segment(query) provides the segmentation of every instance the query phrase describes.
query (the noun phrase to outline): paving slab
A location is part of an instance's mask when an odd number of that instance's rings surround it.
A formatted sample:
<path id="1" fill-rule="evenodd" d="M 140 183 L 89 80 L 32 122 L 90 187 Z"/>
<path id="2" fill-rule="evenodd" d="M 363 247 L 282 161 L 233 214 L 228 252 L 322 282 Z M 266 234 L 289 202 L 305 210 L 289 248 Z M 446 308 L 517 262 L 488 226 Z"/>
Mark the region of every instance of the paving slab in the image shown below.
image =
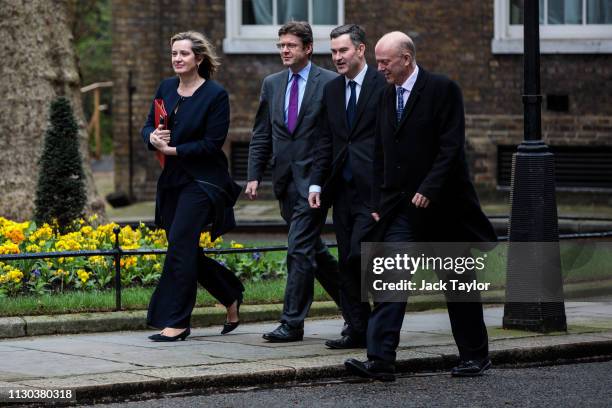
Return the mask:
<path id="1" fill-rule="evenodd" d="M 324 340 L 338 337 L 343 324 L 342 318 L 308 319 L 305 324 L 305 341 L 275 344 L 264 341 L 260 335 L 277 327 L 277 322 L 242 324 L 235 332 L 225 336 L 219 335 L 220 326 L 193 329 L 186 342 L 156 343 L 147 339 L 153 330 L 23 337 L 0 340 L 0 384 L 19 385 L 33 387 L 74 388 L 83 396 L 133 395 L 145 392 L 167 392 L 172 390 L 296 381 L 307 381 L 317 378 L 340 378 L 348 375 L 342 364 L 348 358 L 365 359 L 365 349 L 331 350 L 324 346 Z M 612 312 L 612 302 L 571 302 L 566 310 L 570 332 L 546 334 L 501 329 L 503 306 L 487 307 L 484 314 L 489 329 L 491 354 L 495 365 L 591 357 L 612 356 L 612 328 L 607 327 L 608 311 Z M 446 370 L 456 363 L 457 350 L 452 338 L 446 310 L 437 310 L 406 314 L 397 355 L 397 370 L 411 372 Z"/>
<path id="2" fill-rule="evenodd" d="M 129 370 L 137 368 L 134 364 L 110 361 L 91 357 L 75 356 L 65 353 L 47 352 L 29 349 L 31 350 L 17 350 L 12 353 L 9 358 L 4 360 L 0 368 L 0 380 L 7 381 L 11 381 L 20 380 L 26 378 L 44 378 L 93 373 L 98 373 Z"/>

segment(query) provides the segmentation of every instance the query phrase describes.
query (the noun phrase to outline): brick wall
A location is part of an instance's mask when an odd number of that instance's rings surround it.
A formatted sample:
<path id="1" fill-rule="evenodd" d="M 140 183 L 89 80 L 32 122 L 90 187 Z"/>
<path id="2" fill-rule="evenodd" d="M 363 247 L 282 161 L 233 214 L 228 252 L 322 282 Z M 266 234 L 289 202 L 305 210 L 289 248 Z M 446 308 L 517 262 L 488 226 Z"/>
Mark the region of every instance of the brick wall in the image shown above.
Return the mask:
<path id="1" fill-rule="evenodd" d="M 523 71 L 521 55 L 492 55 L 490 43 L 493 36 L 493 2 L 470 0 L 459 2 L 444 0 L 387 1 L 345 0 L 345 21 L 363 24 L 370 39 L 367 55 L 370 63 L 374 63 L 373 48 L 376 40 L 385 32 L 399 30 L 409 33 L 415 41 L 417 48 L 417 61 L 426 69 L 447 75 L 458 82 L 463 89 L 467 119 L 467 142 L 474 179 L 480 187 L 492 188 L 496 187 L 496 144 L 518 144 L 522 139 L 522 91 Z M 143 148 L 139 133 L 157 84 L 164 77 L 171 76 L 169 39 L 173 33 L 190 29 L 200 30 L 209 36 L 222 58 L 222 66 L 216 79 L 230 92 L 231 126 L 226 150 L 233 140 L 248 141 L 257 105 L 261 81 L 264 76 L 282 69 L 277 55 L 223 55 L 222 44 L 225 33 L 225 1 L 161 0 L 154 1 L 134 0 L 128 2 L 116 0 L 113 4 L 113 47 L 114 87 L 113 112 L 116 164 L 116 189 L 128 191 L 127 94 L 126 85 L 128 69 L 134 71 L 134 132 L 135 143 L 134 191 L 137 199 L 151 199 L 159 171 L 151 153 Z M 543 105 L 543 138 L 550 144 L 593 144 L 612 145 L 612 55 L 542 55 L 541 60 L 541 93 L 569 95 L 569 111 L 564 113 L 547 112 Z M 330 56 L 314 56 L 314 62 L 332 69 Z M 163 9 L 163 25 L 159 17 Z"/>

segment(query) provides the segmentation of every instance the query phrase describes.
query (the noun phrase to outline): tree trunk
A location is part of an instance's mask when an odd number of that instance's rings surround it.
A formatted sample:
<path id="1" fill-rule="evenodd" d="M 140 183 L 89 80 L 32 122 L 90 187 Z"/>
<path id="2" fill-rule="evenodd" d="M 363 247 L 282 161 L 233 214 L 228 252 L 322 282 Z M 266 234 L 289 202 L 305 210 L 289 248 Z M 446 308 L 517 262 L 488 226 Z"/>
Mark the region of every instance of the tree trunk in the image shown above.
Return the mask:
<path id="1" fill-rule="evenodd" d="M 104 201 L 98 196 L 93 180 L 87 146 L 87 135 L 81 100 L 80 84 L 71 29 L 75 0 L 0 0 L 0 49 L 2 73 L 0 83 L 0 216 L 16 220 L 24 220 L 32 218 L 39 167 L 38 162 L 42 149 L 45 131 L 49 125 L 49 108 L 52 100 L 62 94 L 70 100 L 78 123 L 84 169 L 86 174 L 87 202 L 87 212 L 104 213 Z"/>

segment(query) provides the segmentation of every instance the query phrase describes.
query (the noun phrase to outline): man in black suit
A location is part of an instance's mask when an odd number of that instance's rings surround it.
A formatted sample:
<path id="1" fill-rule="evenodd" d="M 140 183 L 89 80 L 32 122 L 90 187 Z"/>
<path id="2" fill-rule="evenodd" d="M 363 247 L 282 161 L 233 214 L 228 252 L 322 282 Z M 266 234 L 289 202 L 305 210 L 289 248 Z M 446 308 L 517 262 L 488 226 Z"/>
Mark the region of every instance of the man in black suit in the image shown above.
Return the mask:
<path id="1" fill-rule="evenodd" d="M 335 28 L 330 34 L 332 58 L 340 76 L 327 83 L 323 92 L 323 104 L 320 135 L 311 178 L 309 201 L 313 209 L 333 205 L 333 219 L 338 245 L 340 276 L 340 297 L 343 313 L 348 326 L 341 338 L 327 341 L 325 345 L 334 349 L 365 348 L 367 325 L 370 313 L 370 303 L 361 301 L 360 278 L 360 243 L 365 234 L 375 223 L 371 215 L 373 210 L 371 203 L 373 180 L 371 168 L 374 154 L 374 144 L 377 104 L 381 91 L 386 84 L 384 77 L 373 68 L 367 66 L 365 56 L 366 42 L 364 30 L 359 25 L 349 24 Z"/>
<path id="2" fill-rule="evenodd" d="M 412 40 L 402 32 L 391 32 L 382 37 L 377 44 L 375 50 L 378 67 L 389 84 L 382 93 L 378 115 L 376 150 L 374 165 L 375 180 L 380 189 L 374 189 L 375 217 L 378 221 L 376 231 L 383 242 L 492 242 L 496 240 L 492 226 L 481 210 L 475 190 L 470 180 L 464 149 L 464 115 L 461 91 L 457 84 L 445 77 L 427 72 L 415 62 L 416 51 Z M 367 339 L 367 362 L 350 359 L 344 362 L 348 370 L 360 376 L 385 380 L 394 380 L 394 363 L 406 306 L 405 302 L 377 302 L 370 318 Z M 454 338 L 459 350 L 460 364 L 451 371 L 452 376 L 480 375 L 491 365 L 488 355 L 488 340 L 479 293 L 459 302 L 451 301 L 447 295 L 447 306 Z"/>
<path id="3" fill-rule="evenodd" d="M 272 168 L 274 194 L 279 200 L 282 217 L 289 226 L 287 261 L 288 272 L 281 323 L 274 331 L 264 334 L 264 339 L 273 342 L 301 341 L 303 337 L 303 325 L 313 299 L 315 276 L 334 301 L 339 305 L 338 264 L 319 236 L 326 217 L 326 211 L 310 208 L 308 204 L 308 191 L 323 90 L 324 85 L 338 75 L 319 67 L 310 61 L 313 49 L 313 39 L 311 27 L 307 22 L 290 22 L 280 28 L 278 46 L 283 64 L 287 69 L 267 77 L 263 81 L 259 106 L 256 117 L 249 149 L 247 196 L 254 200 L 265 169 L 269 162 Z"/>

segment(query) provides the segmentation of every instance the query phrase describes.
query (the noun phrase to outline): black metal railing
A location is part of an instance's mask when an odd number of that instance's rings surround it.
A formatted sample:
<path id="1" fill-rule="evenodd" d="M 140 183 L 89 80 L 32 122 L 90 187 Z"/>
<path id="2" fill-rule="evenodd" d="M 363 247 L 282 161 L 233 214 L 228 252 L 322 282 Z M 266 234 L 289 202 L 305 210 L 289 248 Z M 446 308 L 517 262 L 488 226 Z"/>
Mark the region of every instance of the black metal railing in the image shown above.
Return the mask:
<path id="1" fill-rule="evenodd" d="M 33 259 L 62 258 L 87 257 L 100 256 L 113 257 L 115 269 L 115 310 L 120 311 L 122 307 L 121 261 L 122 256 L 165 255 L 167 251 L 166 249 L 133 249 L 125 250 L 121 248 L 119 239 L 120 227 L 113 228 L 114 238 L 114 247 L 110 250 L 63 251 L 55 252 L 22 253 L 18 254 L 0 254 L 0 262 Z M 250 253 L 263 252 L 285 251 L 289 248 L 283 244 L 278 246 L 251 247 L 239 248 L 208 248 L 202 249 L 203 253 L 213 255 Z M 559 234 L 559 240 L 582 239 L 599 239 L 612 238 L 612 231 L 605 231 L 607 232 Z M 501 236 L 497 238 L 501 241 L 507 241 L 508 236 Z M 325 243 L 329 247 L 337 247 L 337 243 Z"/>
<path id="2" fill-rule="evenodd" d="M 121 258 L 125 256 L 160 255 L 166 255 L 167 249 L 132 249 L 126 250 L 122 249 L 119 242 L 120 227 L 113 228 L 114 238 L 114 247 L 110 250 L 61 251 L 55 252 L 22 253 L 18 254 L 4 254 L 0 255 L 0 262 L 10 261 L 36 259 L 59 258 L 89 257 L 98 256 L 113 257 L 115 269 L 115 310 L 122 310 Z M 246 248 L 206 248 L 202 249 L 203 253 L 213 255 L 250 253 L 261 252 L 286 251 L 288 246 L 280 245 L 278 246 L 250 247 Z M 336 247 L 337 243 L 325 243 L 329 247 Z"/>

